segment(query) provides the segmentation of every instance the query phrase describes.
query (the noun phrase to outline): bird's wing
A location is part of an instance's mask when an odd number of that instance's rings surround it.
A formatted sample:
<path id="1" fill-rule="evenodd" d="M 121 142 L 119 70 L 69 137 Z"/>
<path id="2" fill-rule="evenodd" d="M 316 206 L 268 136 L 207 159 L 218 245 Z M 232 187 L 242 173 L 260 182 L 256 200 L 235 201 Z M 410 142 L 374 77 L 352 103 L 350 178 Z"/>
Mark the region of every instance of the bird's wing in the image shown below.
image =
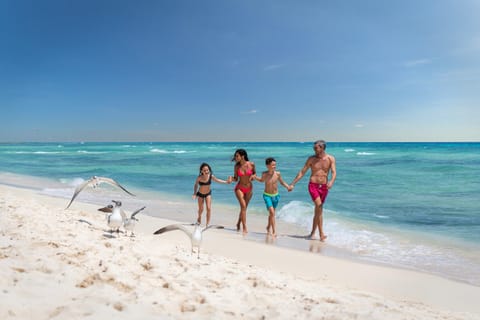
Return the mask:
<path id="1" fill-rule="evenodd" d="M 211 228 L 218 229 L 224 229 L 224 226 L 218 225 L 210 225 L 208 226 L 202 230 L 202 232 L 206 231 L 206 230 Z"/>
<path id="2" fill-rule="evenodd" d="M 98 211 L 100 211 L 104 212 L 109 213 L 113 212 L 113 205 L 108 205 L 108 206 L 101 208 L 98 209 Z"/>
<path id="3" fill-rule="evenodd" d="M 125 221 L 127 218 L 127 216 L 125 212 L 121 207 L 120 209 L 120 213 L 123 221 Z"/>
<path id="4" fill-rule="evenodd" d="M 127 193 L 133 196 L 135 196 L 134 194 L 130 192 L 113 179 L 104 177 L 97 177 L 97 181 L 107 183 L 113 186 L 115 186 L 123 190 Z"/>
<path id="5" fill-rule="evenodd" d="M 187 234 L 190 238 L 192 233 L 182 225 L 180 224 L 173 224 L 164 227 L 154 232 L 155 235 L 164 233 L 169 231 L 180 230 Z"/>
<path id="6" fill-rule="evenodd" d="M 132 219 L 134 218 L 136 214 L 137 214 L 141 211 L 145 209 L 146 208 L 145 206 L 141 208 L 132 213 L 130 217 Z"/>
<path id="7" fill-rule="evenodd" d="M 87 180 L 78 186 L 77 187 L 69 203 L 65 209 L 68 209 L 71 204 L 78 195 L 88 184 L 92 182 L 92 178 L 88 179 L 90 180 Z"/>

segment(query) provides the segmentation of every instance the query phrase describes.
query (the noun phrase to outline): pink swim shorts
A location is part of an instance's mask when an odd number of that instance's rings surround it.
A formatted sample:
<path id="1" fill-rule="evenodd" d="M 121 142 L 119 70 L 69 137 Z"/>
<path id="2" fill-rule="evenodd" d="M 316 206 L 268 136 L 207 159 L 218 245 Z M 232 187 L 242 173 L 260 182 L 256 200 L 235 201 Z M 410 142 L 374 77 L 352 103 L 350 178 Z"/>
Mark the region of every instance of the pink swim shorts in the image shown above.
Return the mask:
<path id="1" fill-rule="evenodd" d="M 312 199 L 312 201 L 314 201 L 319 197 L 321 198 L 322 204 L 324 203 L 329 191 L 327 185 L 328 184 L 321 184 L 310 182 L 309 181 L 308 189 Z"/>

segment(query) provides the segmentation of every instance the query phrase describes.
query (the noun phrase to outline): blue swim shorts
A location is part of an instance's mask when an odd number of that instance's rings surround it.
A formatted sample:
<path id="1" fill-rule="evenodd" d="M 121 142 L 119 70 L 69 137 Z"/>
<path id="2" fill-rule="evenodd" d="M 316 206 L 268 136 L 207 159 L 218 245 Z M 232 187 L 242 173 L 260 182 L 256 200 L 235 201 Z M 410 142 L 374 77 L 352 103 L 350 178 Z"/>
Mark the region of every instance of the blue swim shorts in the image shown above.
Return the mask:
<path id="1" fill-rule="evenodd" d="M 278 193 L 276 194 L 271 194 L 263 192 L 263 198 L 265 202 L 267 210 L 271 207 L 276 208 L 278 204 L 280 199 L 280 195 Z"/>

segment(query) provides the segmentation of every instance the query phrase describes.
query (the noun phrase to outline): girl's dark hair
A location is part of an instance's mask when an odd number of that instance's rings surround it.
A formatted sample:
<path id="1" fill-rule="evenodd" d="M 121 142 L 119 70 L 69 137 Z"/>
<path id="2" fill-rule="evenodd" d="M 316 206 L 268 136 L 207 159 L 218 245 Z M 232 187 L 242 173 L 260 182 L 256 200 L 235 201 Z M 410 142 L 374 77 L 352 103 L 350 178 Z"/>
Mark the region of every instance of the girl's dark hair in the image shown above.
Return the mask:
<path id="1" fill-rule="evenodd" d="M 208 168 L 210 172 L 211 175 L 213 173 L 211 168 L 209 164 L 207 163 L 202 163 L 199 168 L 199 175 L 202 175 L 202 171 L 203 167 L 206 167 L 204 166 L 208 167 Z"/>
<path id="2" fill-rule="evenodd" d="M 238 154 L 242 156 L 243 156 L 246 161 L 249 161 L 247 153 L 247 151 L 243 149 L 237 149 L 234 154 L 233 159 L 232 157 L 231 161 L 235 161 L 235 155 Z"/>

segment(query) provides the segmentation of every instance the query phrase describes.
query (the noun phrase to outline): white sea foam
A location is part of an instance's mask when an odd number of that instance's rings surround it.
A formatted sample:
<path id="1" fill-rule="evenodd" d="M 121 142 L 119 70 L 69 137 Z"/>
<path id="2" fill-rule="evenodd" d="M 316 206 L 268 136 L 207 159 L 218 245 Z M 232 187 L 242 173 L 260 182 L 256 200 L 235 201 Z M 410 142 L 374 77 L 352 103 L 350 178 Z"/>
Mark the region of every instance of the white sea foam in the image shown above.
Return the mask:
<path id="1" fill-rule="evenodd" d="M 8 151 L 5 153 L 10 154 L 57 154 L 66 153 L 63 151 L 11 151 L 13 152 Z"/>
<path id="2" fill-rule="evenodd" d="M 341 252 L 349 252 L 358 259 L 375 262 L 380 262 L 388 264 L 424 270 L 430 270 L 435 269 L 450 273 L 451 271 L 445 263 L 449 258 L 440 255 L 436 248 L 429 245 L 421 245 L 413 240 L 409 241 L 399 240 L 398 236 L 389 233 L 388 230 L 377 230 L 371 225 L 357 223 L 340 218 L 336 212 L 324 209 L 324 229 L 328 237 L 328 241 L 329 245 L 341 249 Z M 306 202 L 298 201 L 291 201 L 281 208 L 277 213 L 277 219 L 303 227 L 310 232 L 314 210 L 313 205 Z M 428 267 L 429 259 L 434 258 L 439 265 L 434 268 Z M 387 219 L 386 215 L 380 218 Z"/>
<path id="3" fill-rule="evenodd" d="M 313 212 L 313 205 L 300 201 L 291 201 L 283 206 L 277 212 L 277 218 L 283 221 L 297 225 L 307 227 L 311 222 L 311 216 Z"/>
<path id="4" fill-rule="evenodd" d="M 82 150 L 78 150 L 77 153 L 88 154 L 104 154 L 108 152 L 102 151 L 90 151 Z"/>
<path id="5" fill-rule="evenodd" d="M 478 285 L 478 281 L 472 281 L 473 266 L 477 265 L 473 261 L 479 259 L 472 259 L 455 249 L 446 249 L 446 246 L 438 244 L 434 241 L 428 242 L 424 239 L 417 239 L 417 235 L 411 234 L 409 238 L 405 239 L 405 232 L 386 229 L 381 229 L 371 224 L 360 223 L 346 220 L 333 211 L 324 209 L 324 229 L 328 237 L 328 244 L 342 250 L 341 252 L 351 252 L 355 258 L 367 261 L 387 264 L 452 276 L 457 279 L 464 280 Z M 277 211 L 277 219 L 303 227 L 308 231 L 311 227 L 313 214 L 313 205 L 300 201 L 291 201 Z M 463 260 L 461 268 L 457 263 L 451 262 Z M 377 216 L 381 219 L 388 219 L 389 217 L 382 215 Z"/>
<path id="6" fill-rule="evenodd" d="M 344 152 L 354 152 L 355 150 L 356 149 L 346 148 L 348 149 L 344 149 Z"/>
<path id="7" fill-rule="evenodd" d="M 369 152 L 357 152 L 357 155 L 362 156 L 367 156 L 374 155 L 377 153 Z"/>
<path id="8" fill-rule="evenodd" d="M 60 182 L 67 185 L 72 187 L 76 187 L 86 181 L 82 178 L 78 177 L 75 178 L 71 179 L 60 179 Z"/>
<path id="9" fill-rule="evenodd" d="M 154 148 L 149 151 L 151 152 L 157 153 L 170 154 L 181 154 L 188 153 L 188 151 L 184 150 L 177 150 L 169 151 L 164 149 L 160 149 Z"/>
<path id="10" fill-rule="evenodd" d="M 469 252 L 456 247 L 452 243 L 450 247 L 439 238 L 427 239 L 410 231 L 405 239 L 405 230 L 379 229 L 371 224 L 363 225 L 342 220 L 337 220 L 334 213 L 332 214 L 327 211 L 324 216 L 330 217 L 324 220 L 324 227 L 328 237 L 328 243 L 333 246 L 354 253 L 358 259 L 374 262 L 381 262 L 386 264 L 440 274 L 447 275 L 456 279 L 479 285 L 480 270 L 475 270 L 478 263 L 478 257 L 471 256 Z"/>

